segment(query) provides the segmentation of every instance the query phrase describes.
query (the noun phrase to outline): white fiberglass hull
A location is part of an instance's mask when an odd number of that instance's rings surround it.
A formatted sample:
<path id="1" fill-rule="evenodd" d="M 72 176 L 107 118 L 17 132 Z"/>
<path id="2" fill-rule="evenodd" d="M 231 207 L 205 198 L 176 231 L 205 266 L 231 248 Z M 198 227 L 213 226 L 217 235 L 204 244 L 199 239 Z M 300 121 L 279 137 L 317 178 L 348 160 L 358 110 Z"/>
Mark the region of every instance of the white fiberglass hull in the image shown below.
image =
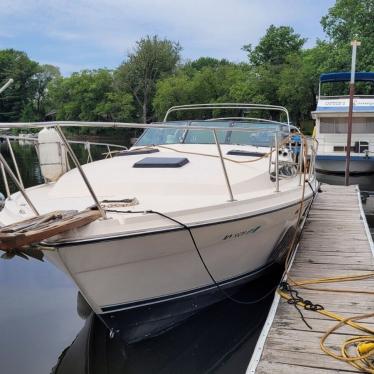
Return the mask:
<path id="1" fill-rule="evenodd" d="M 322 183 L 337 185 L 345 185 L 345 179 L 346 157 L 342 155 L 321 154 L 316 156 L 316 178 Z M 369 157 L 353 155 L 350 162 L 350 184 L 358 184 L 362 190 L 371 190 L 374 180 L 374 157 Z"/>
<path id="2" fill-rule="evenodd" d="M 46 252 L 48 258 L 70 274 L 93 309 L 97 313 L 104 313 L 157 303 L 199 292 L 214 286 L 194 246 L 188 231 L 183 228 L 177 228 L 164 231 L 97 241 L 60 246 L 55 252 Z M 296 225 L 300 203 L 247 218 L 234 219 L 200 226 L 190 229 L 206 265 L 217 282 L 229 282 L 248 275 L 260 269 L 276 259 L 273 252 L 284 235 L 290 228 Z"/>
<path id="3" fill-rule="evenodd" d="M 321 173 L 332 174 L 344 174 L 346 165 L 346 155 L 341 155 L 321 154 L 316 156 L 316 167 L 317 171 Z M 374 174 L 374 158 L 362 155 L 352 155 L 350 162 L 350 175 L 363 175 Z"/>

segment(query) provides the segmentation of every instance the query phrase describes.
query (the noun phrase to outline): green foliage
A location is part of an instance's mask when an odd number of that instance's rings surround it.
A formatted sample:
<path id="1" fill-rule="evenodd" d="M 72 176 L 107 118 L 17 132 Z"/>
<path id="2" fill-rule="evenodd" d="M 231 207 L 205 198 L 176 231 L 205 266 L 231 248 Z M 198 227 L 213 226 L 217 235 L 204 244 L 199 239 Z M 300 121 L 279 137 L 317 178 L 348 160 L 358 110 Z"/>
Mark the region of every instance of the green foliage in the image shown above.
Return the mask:
<path id="1" fill-rule="evenodd" d="M 50 83 L 54 80 L 61 78 L 61 76 L 59 68 L 52 65 L 45 64 L 47 65 L 39 65 L 37 72 L 34 76 L 35 84 L 35 89 L 34 98 L 30 104 L 26 107 L 22 114 L 22 116 L 25 121 L 29 121 L 33 120 L 40 121 L 45 119 L 47 113 L 47 109 L 49 105 L 48 89 L 47 88 Z"/>
<path id="2" fill-rule="evenodd" d="M 154 36 L 147 36 L 139 40 L 124 62 L 114 72 L 106 69 L 86 70 L 62 78 L 57 67 L 49 65 L 42 65 L 30 60 L 24 52 L 8 49 L 0 51 L 0 85 L 12 76 L 16 82 L 0 95 L 0 121 L 22 121 L 43 120 L 48 112 L 55 112 L 58 120 L 111 121 L 143 121 L 162 120 L 167 109 L 174 105 L 220 102 L 248 102 L 286 106 L 290 111 L 291 119 L 295 124 L 308 123 L 311 111 L 315 108 L 319 74 L 330 71 L 346 71 L 350 69 L 351 50 L 350 41 L 355 37 L 363 43 L 358 52 L 358 70 L 374 70 L 374 0 L 336 0 L 335 4 L 321 20 L 322 26 L 328 37 L 326 41 L 318 40 L 313 48 L 303 49 L 306 39 L 296 33 L 292 27 L 271 25 L 255 47 L 249 44 L 242 47 L 248 54 L 248 63 L 234 63 L 224 59 L 218 59 L 207 56 L 181 64 L 181 46 L 177 43 Z M 331 94 L 344 92 L 347 86 L 343 85 L 325 85 L 326 93 Z M 373 93 L 368 86 L 357 84 L 362 93 Z M 184 112 L 182 117 L 194 118 L 195 113 Z M 220 116 L 218 111 L 212 115 Z"/>
<path id="3" fill-rule="evenodd" d="M 248 53 L 248 57 L 252 65 L 258 66 L 264 64 L 275 65 L 279 65 L 285 62 L 287 55 L 300 52 L 302 47 L 305 43 L 306 39 L 295 33 L 293 28 L 289 26 L 281 26 L 277 27 L 272 24 L 267 30 L 265 36 L 261 38 L 259 43 L 254 49 L 251 44 L 243 46 L 243 49 Z"/>
<path id="4" fill-rule="evenodd" d="M 141 113 L 141 118 L 144 124 L 152 117 L 152 100 L 155 93 L 157 81 L 175 72 L 177 65 L 180 60 L 180 54 L 181 48 L 179 44 L 166 39 L 162 40 L 155 36 L 152 37 L 148 36 L 138 41 L 133 52 L 129 53 L 126 61 L 117 69 L 116 76 L 117 83 L 120 88 L 127 92 L 131 92 L 137 105 Z"/>
<path id="5" fill-rule="evenodd" d="M 46 114 L 47 96 L 47 84 L 61 75 L 57 67 L 50 65 L 40 65 L 36 62 L 30 60 L 25 53 L 11 49 L 0 51 L 0 79 L 1 85 L 10 78 L 14 78 L 14 83 L 1 94 L 0 107 L 0 121 L 36 121 L 43 120 Z"/>
<path id="6" fill-rule="evenodd" d="M 60 78 L 53 81 L 49 88 L 50 109 L 54 109 L 57 113 L 56 118 L 60 120 L 108 121 L 131 121 L 134 109 L 131 96 L 127 93 L 122 93 L 114 88 L 113 72 L 105 69 L 98 70 L 85 70 L 79 73 L 73 73 L 69 78 Z"/>
<path id="7" fill-rule="evenodd" d="M 200 70 L 193 68 L 189 65 L 186 69 L 182 69 L 175 75 L 161 80 L 157 85 L 157 89 L 155 97 L 153 101 L 153 105 L 157 119 L 161 120 L 168 108 L 174 105 L 178 105 L 200 103 L 208 103 L 232 101 L 234 99 L 231 93 L 239 91 L 239 83 L 246 78 L 246 73 L 247 67 L 243 65 L 227 64 L 211 64 L 209 63 Z M 189 115 L 193 114 L 184 112 L 182 116 Z"/>
<path id="8" fill-rule="evenodd" d="M 221 59 L 221 60 L 215 58 L 209 57 L 201 57 L 196 60 L 190 61 L 189 61 L 184 65 L 183 70 L 188 71 L 194 70 L 197 71 L 201 70 L 206 67 L 215 68 L 222 66 L 232 65 L 234 64 L 225 59 Z"/>
<path id="9" fill-rule="evenodd" d="M 10 86 L 4 92 L 0 94 L 0 121 L 4 122 L 11 121 L 19 121 L 23 116 L 23 111 L 26 111 L 28 107 L 34 98 L 35 90 L 37 83 L 35 79 L 35 75 L 38 71 L 38 64 L 27 57 L 26 53 L 12 49 L 0 50 L 0 84 L 4 85 L 9 78 L 14 78 L 14 83 Z"/>
<path id="10" fill-rule="evenodd" d="M 349 68 L 350 56 L 350 43 L 353 39 L 357 39 L 362 42 L 362 46 L 358 50 L 358 69 L 369 71 L 374 69 L 374 0 L 337 0 L 334 6 L 330 8 L 327 15 L 322 18 L 321 23 L 324 30 L 329 37 L 331 41 L 337 48 L 341 57 L 345 60 L 345 67 Z"/>

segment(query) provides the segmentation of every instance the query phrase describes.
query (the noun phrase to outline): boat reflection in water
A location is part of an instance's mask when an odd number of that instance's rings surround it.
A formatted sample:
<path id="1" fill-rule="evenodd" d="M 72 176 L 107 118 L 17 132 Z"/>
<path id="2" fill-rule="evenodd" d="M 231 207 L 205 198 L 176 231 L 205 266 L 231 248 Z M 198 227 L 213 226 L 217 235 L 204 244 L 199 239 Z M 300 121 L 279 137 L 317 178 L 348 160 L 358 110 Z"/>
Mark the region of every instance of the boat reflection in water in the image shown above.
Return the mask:
<path id="1" fill-rule="evenodd" d="M 110 338 L 107 329 L 102 323 L 100 318 L 92 313 L 87 316 L 85 324 L 72 344 L 64 350 L 52 372 L 56 374 L 85 373 L 91 374 L 96 373 L 176 373 L 245 373 L 252 352 L 274 295 L 270 293 L 268 297 L 252 305 L 241 305 L 227 299 L 201 311 L 172 329 L 156 337 L 127 345 L 117 337 Z M 246 301 L 259 299 L 273 289 L 279 280 L 281 272 L 280 266 L 275 266 L 272 270 L 273 277 L 266 276 L 260 278 L 234 296 L 239 300 Z M 82 306 L 78 305 L 78 309 L 82 315 Z"/>

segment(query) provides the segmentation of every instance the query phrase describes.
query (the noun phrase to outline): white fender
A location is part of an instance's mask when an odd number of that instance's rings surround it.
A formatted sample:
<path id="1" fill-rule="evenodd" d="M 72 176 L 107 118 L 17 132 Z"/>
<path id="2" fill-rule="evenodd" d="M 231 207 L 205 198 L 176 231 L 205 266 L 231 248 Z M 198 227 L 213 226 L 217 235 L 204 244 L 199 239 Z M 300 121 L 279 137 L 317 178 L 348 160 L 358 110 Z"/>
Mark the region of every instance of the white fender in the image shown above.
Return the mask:
<path id="1" fill-rule="evenodd" d="M 38 133 L 38 139 L 39 159 L 41 170 L 43 177 L 49 181 L 57 181 L 60 176 L 64 174 L 67 170 L 67 153 L 57 132 L 54 128 L 45 128 Z"/>

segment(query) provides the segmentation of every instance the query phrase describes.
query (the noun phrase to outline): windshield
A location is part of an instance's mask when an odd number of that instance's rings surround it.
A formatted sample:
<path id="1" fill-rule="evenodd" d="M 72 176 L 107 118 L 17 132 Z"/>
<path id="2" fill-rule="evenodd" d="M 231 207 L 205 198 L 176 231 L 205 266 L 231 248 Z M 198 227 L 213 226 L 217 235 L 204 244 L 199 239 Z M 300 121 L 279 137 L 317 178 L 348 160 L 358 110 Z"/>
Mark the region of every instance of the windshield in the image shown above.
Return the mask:
<path id="1" fill-rule="evenodd" d="M 287 125 L 276 124 L 272 123 L 270 124 L 258 123 L 238 122 L 233 123 L 233 127 L 238 128 L 246 128 L 255 129 L 259 131 L 248 132 L 242 131 L 232 131 L 230 137 L 228 144 L 245 145 L 251 145 L 261 147 L 271 147 L 274 143 L 274 131 L 280 131 L 281 139 L 288 135 L 288 129 Z"/>
<path id="2" fill-rule="evenodd" d="M 248 121 L 219 120 L 215 121 L 182 121 L 168 122 L 168 124 L 175 125 L 182 125 L 191 127 L 195 126 L 202 127 L 229 128 L 227 127 L 240 128 L 256 129 L 256 131 L 222 131 L 218 129 L 216 131 L 220 144 L 247 145 L 270 147 L 274 142 L 274 132 L 279 130 L 281 139 L 288 135 L 288 126 L 284 124 L 272 122 L 269 123 Z M 140 138 L 135 146 L 170 144 L 214 144 L 215 140 L 212 130 L 189 130 L 170 128 L 172 129 L 147 129 Z"/>
<path id="3" fill-rule="evenodd" d="M 156 129 L 146 129 L 135 145 L 138 146 L 154 145 L 171 144 L 179 144 L 183 142 L 184 136 L 186 130 L 182 129 L 169 128 L 160 129 Z M 176 121 L 174 122 L 167 122 L 167 124 L 173 125 L 187 126 L 189 121 Z"/>
<path id="4" fill-rule="evenodd" d="M 183 143 L 188 144 L 214 144 L 215 142 L 214 136 L 212 130 L 208 130 L 204 131 L 200 130 L 188 130 L 185 138 Z M 231 127 L 230 121 L 194 121 L 190 123 L 191 127 L 195 126 L 202 127 L 220 127 L 222 128 Z M 221 145 L 222 144 L 226 144 L 228 135 L 228 131 L 216 131 L 217 137 Z"/>

